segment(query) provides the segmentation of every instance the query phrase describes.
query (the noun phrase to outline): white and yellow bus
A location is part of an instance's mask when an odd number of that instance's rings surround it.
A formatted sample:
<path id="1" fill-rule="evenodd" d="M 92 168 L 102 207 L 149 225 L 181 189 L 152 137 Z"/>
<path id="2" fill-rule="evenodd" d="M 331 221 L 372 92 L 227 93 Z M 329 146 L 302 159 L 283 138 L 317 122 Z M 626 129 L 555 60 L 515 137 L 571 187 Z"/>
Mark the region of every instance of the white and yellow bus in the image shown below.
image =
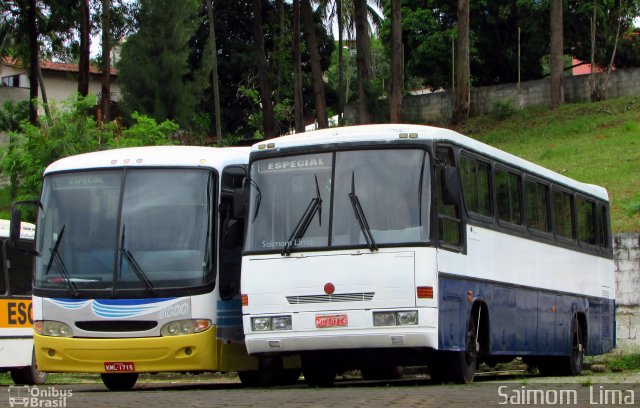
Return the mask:
<path id="1" fill-rule="evenodd" d="M 13 381 L 17 384 L 35 385 L 44 383 L 48 375 L 38 370 L 33 352 L 33 346 L 31 286 L 33 257 L 14 248 L 9 239 L 10 235 L 10 222 L 6 220 L 0 220 L 0 370 L 9 370 Z M 22 223 L 20 233 L 21 246 L 33 248 L 35 225 L 27 223 Z"/>
<path id="2" fill-rule="evenodd" d="M 244 344 L 239 293 L 241 252 L 244 232 L 244 213 L 238 193 L 246 176 L 249 148 L 217 148 L 172 146 L 119 149 L 72 156 L 49 165 L 45 171 L 37 219 L 33 303 L 36 357 L 41 369 L 48 372 L 79 372 L 100 373 L 104 383 L 110 390 L 128 390 L 134 386 L 140 373 L 230 371 L 239 372 L 243 383 L 256 384 L 260 379 L 257 374 L 258 360 L 248 356 Z M 24 202 L 15 204 L 13 219 L 18 220 Z M 297 380 L 298 371 L 281 371 Z"/>

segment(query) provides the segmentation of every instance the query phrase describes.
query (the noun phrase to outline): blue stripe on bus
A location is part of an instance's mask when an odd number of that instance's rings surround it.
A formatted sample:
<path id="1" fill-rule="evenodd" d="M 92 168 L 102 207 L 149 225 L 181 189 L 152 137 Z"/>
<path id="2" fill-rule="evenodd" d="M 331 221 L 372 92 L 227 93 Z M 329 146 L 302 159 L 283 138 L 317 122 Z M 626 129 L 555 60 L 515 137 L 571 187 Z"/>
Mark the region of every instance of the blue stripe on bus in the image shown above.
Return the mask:
<path id="1" fill-rule="evenodd" d="M 570 333 L 572 320 L 576 311 L 586 316 L 588 333 L 586 354 L 591 355 L 603 354 L 611 350 L 615 345 L 615 301 L 610 299 L 597 298 L 546 291 L 494 283 L 447 276 L 439 276 L 439 350 L 464 350 L 467 321 L 473 303 L 467 300 L 468 291 L 472 292 L 473 298 L 485 302 L 489 312 L 490 340 L 491 354 L 502 355 L 567 355 L 570 351 Z"/>

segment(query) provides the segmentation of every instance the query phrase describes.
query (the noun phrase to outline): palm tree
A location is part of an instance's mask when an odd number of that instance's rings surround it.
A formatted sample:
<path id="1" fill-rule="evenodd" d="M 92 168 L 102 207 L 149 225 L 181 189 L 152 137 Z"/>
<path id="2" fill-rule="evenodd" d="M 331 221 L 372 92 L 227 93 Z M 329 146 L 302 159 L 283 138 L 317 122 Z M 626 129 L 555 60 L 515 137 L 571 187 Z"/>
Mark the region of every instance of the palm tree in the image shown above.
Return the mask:
<path id="1" fill-rule="evenodd" d="M 271 95 L 271 85 L 268 74 L 269 70 L 268 64 L 265 53 L 262 13 L 261 0 L 252 0 L 253 13 L 254 17 L 254 37 L 256 45 L 256 49 L 258 73 L 261 101 L 263 112 L 263 128 L 265 138 L 271 138 L 277 136 L 274 113 Z"/>
<path id="2" fill-rule="evenodd" d="M 324 90 L 324 82 L 323 75 L 320 63 L 320 59 L 315 32 L 315 27 L 310 0 L 301 0 L 301 12 L 303 24 L 303 30 L 307 44 L 311 59 L 312 80 L 317 122 L 320 129 L 328 127 L 328 121 L 326 109 L 326 102 Z"/>
<path id="3" fill-rule="evenodd" d="M 563 0 L 551 0 L 550 17 L 551 43 L 550 41 L 550 104 L 552 108 L 556 108 L 564 102 L 563 85 L 563 21 Z"/>
<path id="4" fill-rule="evenodd" d="M 215 32 L 215 28 L 213 8 L 212 0 L 205 0 L 208 15 L 209 25 L 209 39 L 212 49 L 212 81 L 214 101 L 215 121 L 216 130 L 215 137 L 216 140 L 222 140 L 222 127 L 221 120 L 220 99 L 218 72 L 217 49 Z"/>
<path id="5" fill-rule="evenodd" d="M 111 35 L 110 23 L 111 7 L 111 0 L 102 0 L 102 72 L 100 109 L 102 114 L 102 117 L 105 122 L 110 120 L 110 114 L 109 110 L 110 106 L 110 71 L 111 59 L 110 61 L 111 45 L 110 39 Z"/>
<path id="6" fill-rule="evenodd" d="M 470 70 L 469 47 L 469 0 L 458 0 L 458 24 L 456 46 L 456 57 L 455 78 L 456 82 L 454 102 L 452 122 L 457 125 L 468 119 L 470 107 Z"/>
<path id="7" fill-rule="evenodd" d="M 391 69 L 390 88 L 388 100 L 389 100 L 390 122 L 395 123 L 401 122 L 402 114 L 403 69 L 403 52 L 401 18 L 400 0 L 391 0 Z"/>
<path id="8" fill-rule="evenodd" d="M 300 42 L 300 4 L 299 0 L 293 0 L 293 38 L 293 54 L 294 76 L 294 125 L 295 131 L 297 134 L 305 131 L 304 119 L 302 89 L 301 57 Z"/>

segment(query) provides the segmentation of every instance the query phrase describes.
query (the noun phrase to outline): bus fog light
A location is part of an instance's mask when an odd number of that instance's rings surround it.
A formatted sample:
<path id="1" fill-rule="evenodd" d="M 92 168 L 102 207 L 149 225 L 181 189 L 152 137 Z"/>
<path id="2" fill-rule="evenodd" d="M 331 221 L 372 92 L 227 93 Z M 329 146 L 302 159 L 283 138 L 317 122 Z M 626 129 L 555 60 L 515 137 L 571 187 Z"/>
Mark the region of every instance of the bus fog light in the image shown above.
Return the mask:
<path id="1" fill-rule="evenodd" d="M 255 317 L 251 319 L 252 323 L 252 330 L 255 331 L 268 331 L 272 330 L 272 318 L 270 317 Z"/>
<path id="2" fill-rule="evenodd" d="M 416 311 L 403 311 L 397 313 L 397 324 L 400 325 L 417 325 L 418 323 L 418 312 Z"/>
<path id="3" fill-rule="evenodd" d="M 278 316 L 272 318 L 272 324 L 273 330 L 291 330 L 292 328 L 292 320 L 291 316 Z"/>
<path id="4" fill-rule="evenodd" d="M 396 312 L 373 312 L 374 322 L 374 326 L 396 326 Z"/>

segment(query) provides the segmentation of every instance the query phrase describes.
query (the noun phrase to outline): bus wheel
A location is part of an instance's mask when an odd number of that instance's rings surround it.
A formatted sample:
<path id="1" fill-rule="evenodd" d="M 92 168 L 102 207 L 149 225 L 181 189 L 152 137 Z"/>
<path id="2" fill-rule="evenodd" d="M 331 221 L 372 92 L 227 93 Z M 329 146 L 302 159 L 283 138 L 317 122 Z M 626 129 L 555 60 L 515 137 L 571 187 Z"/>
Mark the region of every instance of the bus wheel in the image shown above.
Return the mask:
<path id="1" fill-rule="evenodd" d="M 480 312 L 478 310 L 478 317 L 474 314 L 470 316 L 466 339 L 466 344 L 465 351 L 440 351 L 434 362 L 433 367 L 429 367 L 429 372 L 431 377 L 434 382 L 452 382 L 460 384 L 472 383 L 475 373 L 479 348 L 479 344 L 476 339 L 478 338 L 478 327 Z"/>
<path id="2" fill-rule="evenodd" d="M 116 374 L 110 373 L 102 373 L 101 378 L 104 384 L 109 390 L 114 391 L 127 391 L 131 390 L 134 386 L 138 378 L 139 373 L 120 373 Z"/>
<path id="3" fill-rule="evenodd" d="M 47 373 L 45 372 L 39 371 L 35 357 L 35 351 L 32 357 L 32 364 L 29 366 L 11 369 L 10 371 L 13 382 L 18 385 L 40 385 L 45 383 L 47 378 Z"/>
<path id="4" fill-rule="evenodd" d="M 563 361 L 560 367 L 560 375 L 575 376 L 581 373 L 584 357 L 585 350 L 584 349 L 584 338 L 576 317 L 573 321 L 571 331 L 571 351 L 569 356 L 561 358 Z"/>
<path id="5" fill-rule="evenodd" d="M 313 354 L 303 354 L 301 359 L 304 378 L 307 385 L 321 387 L 332 387 L 335 380 L 336 374 L 336 369 L 331 361 L 323 360 L 321 356 Z"/>

